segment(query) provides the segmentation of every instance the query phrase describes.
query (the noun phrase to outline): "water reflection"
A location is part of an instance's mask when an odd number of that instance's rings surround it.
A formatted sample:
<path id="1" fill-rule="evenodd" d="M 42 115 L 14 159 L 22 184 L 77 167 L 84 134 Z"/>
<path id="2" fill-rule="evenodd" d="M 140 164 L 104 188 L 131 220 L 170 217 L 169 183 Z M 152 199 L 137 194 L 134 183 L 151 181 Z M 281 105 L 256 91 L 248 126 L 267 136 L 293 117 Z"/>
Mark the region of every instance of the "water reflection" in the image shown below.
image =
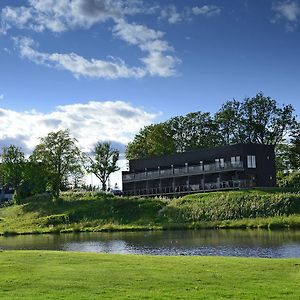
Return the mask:
<path id="1" fill-rule="evenodd" d="M 300 257 L 300 231 L 292 231 L 288 230 L 284 231 L 248 230 L 196 230 L 194 231 L 169 231 L 114 233 L 88 233 L 52 235 L 30 235 L 7 237 L 0 237 L 0 249 L 17 249 L 50 250 L 73 251 L 107 253 L 130 254 L 173 255 L 206 255 L 258 257 Z"/>

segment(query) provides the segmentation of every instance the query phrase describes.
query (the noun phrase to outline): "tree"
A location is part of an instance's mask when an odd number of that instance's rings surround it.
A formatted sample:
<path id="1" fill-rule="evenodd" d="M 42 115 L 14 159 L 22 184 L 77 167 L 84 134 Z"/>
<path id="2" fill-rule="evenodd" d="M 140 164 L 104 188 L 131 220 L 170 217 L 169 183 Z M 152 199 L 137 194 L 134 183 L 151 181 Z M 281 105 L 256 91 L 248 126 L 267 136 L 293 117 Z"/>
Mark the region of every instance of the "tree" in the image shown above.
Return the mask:
<path id="1" fill-rule="evenodd" d="M 235 100 L 226 102 L 221 109 L 216 115 L 220 129 L 225 137 L 225 142 L 230 144 L 237 143 L 248 143 L 269 144 L 276 145 L 282 142 L 283 138 L 294 129 L 297 123 L 293 114 L 294 108 L 290 105 L 283 105 L 281 108 L 277 102 L 269 97 L 264 96 L 263 93 L 258 93 L 254 98 L 246 98 L 241 103 Z"/>
<path id="2" fill-rule="evenodd" d="M 18 190 L 24 174 L 25 161 L 25 157 L 23 152 L 21 148 L 13 145 L 10 145 L 10 146 L 2 148 L 2 152 L 1 157 L 2 163 L 1 167 L 2 177 L 3 184 L 11 187 L 15 189 L 16 190 Z"/>
<path id="3" fill-rule="evenodd" d="M 149 125 L 143 128 L 134 138 L 132 142 L 128 144 L 126 151 L 126 159 L 140 159 L 149 157 L 155 155 L 167 154 L 197 149 L 240 143 L 252 143 L 276 145 L 282 143 L 287 136 L 296 128 L 297 123 L 294 114 L 294 108 L 290 105 L 285 105 L 281 106 L 274 100 L 259 93 L 251 98 L 246 98 L 242 101 L 234 100 L 225 102 L 217 113 L 213 117 L 209 113 L 200 111 L 190 113 L 184 116 L 177 116 L 162 123 Z"/>
<path id="4" fill-rule="evenodd" d="M 48 183 L 55 197 L 58 198 L 61 187 L 62 188 L 66 178 L 70 176 L 74 170 L 78 170 L 78 169 L 82 163 L 82 159 L 80 149 L 76 145 L 76 140 L 73 138 L 71 138 L 68 130 L 62 130 L 55 132 L 51 132 L 45 137 L 40 139 L 41 143 L 35 148 L 31 157 L 32 161 L 42 164 L 48 176 Z"/>
<path id="5" fill-rule="evenodd" d="M 169 121 L 175 145 L 176 151 L 172 152 L 181 152 L 185 151 L 211 147 L 220 145 L 221 138 L 218 129 L 217 123 L 213 119 L 209 113 L 204 113 L 199 111 L 197 112 L 190 113 L 184 116 L 178 116 L 173 118 Z"/>
<path id="6" fill-rule="evenodd" d="M 150 157 L 156 155 L 172 154 L 173 153 L 215 146 L 220 144 L 221 138 L 220 134 L 218 130 L 218 126 L 209 113 L 204 113 L 199 111 L 199 112 L 190 113 L 184 116 L 178 116 L 164 122 L 150 125 L 145 127 L 135 136 L 133 141 L 129 143 L 126 149 L 126 159 L 140 159 Z"/>
<path id="7" fill-rule="evenodd" d="M 135 159 L 144 158 L 156 155 L 168 154 L 176 152 L 175 143 L 172 132 L 171 128 L 170 123 L 166 122 L 165 123 L 153 124 L 145 127 L 137 134 L 132 142 L 130 142 L 126 148 L 126 159 Z"/>
<path id="8" fill-rule="evenodd" d="M 243 117 L 242 103 L 236 100 L 231 100 L 233 101 L 228 101 L 222 105 L 221 109 L 216 113 L 214 117 L 217 124 L 218 128 L 221 133 L 222 144 L 226 145 L 229 144 L 239 143 L 245 139 L 243 131 Z"/>
<path id="9" fill-rule="evenodd" d="M 102 190 L 105 191 L 108 189 L 106 183 L 111 173 L 119 170 L 119 167 L 117 166 L 117 162 L 119 158 L 119 150 L 111 148 L 111 144 L 108 142 L 98 142 L 95 147 L 93 153 L 93 157 L 88 157 L 88 162 L 86 166 L 87 171 L 94 174 L 100 181 L 102 185 Z"/>
<path id="10" fill-rule="evenodd" d="M 300 124 L 298 124 L 298 126 L 293 131 L 291 135 L 290 152 L 290 158 L 291 168 L 295 170 L 300 171 Z"/>

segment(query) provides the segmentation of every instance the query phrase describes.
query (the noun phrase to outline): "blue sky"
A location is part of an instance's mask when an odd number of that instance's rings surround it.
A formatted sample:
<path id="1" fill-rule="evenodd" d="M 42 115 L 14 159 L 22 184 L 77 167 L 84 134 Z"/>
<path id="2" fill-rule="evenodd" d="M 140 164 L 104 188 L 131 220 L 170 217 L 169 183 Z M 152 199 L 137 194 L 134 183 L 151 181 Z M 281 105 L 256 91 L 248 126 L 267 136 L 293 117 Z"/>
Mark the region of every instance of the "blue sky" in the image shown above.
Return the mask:
<path id="1" fill-rule="evenodd" d="M 199 110 L 214 112 L 218 110 L 223 102 L 232 98 L 241 99 L 247 96 L 253 96 L 260 91 L 282 103 L 291 103 L 300 113 L 300 0 L 254 0 L 206 1 L 96 0 L 30 0 L 26 1 L 0 0 L 0 146 L 9 143 L 17 143 L 29 152 L 41 137 L 51 130 L 69 128 L 85 150 L 89 150 L 97 140 L 112 140 L 121 150 L 140 128 L 149 123 L 168 119 L 173 116 Z"/>

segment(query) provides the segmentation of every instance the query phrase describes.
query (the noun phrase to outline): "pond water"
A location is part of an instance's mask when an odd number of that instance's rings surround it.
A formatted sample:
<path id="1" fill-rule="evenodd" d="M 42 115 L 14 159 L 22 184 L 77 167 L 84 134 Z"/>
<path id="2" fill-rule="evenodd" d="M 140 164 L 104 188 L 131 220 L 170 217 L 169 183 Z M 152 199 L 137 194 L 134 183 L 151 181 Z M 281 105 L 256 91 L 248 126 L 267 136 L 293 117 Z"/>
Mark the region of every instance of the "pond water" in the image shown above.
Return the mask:
<path id="1" fill-rule="evenodd" d="M 300 257 L 300 231 L 293 231 L 289 230 L 281 231 L 253 230 L 196 230 L 194 231 L 163 231 L 141 232 L 89 233 L 56 234 L 34 235 L 25 235 L 4 237 L 0 237 L 0 249 L 5 250 L 49 250 L 72 251 L 106 253 L 129 254 L 164 255 L 197 255 L 220 256 L 266 257 L 279 258 Z"/>

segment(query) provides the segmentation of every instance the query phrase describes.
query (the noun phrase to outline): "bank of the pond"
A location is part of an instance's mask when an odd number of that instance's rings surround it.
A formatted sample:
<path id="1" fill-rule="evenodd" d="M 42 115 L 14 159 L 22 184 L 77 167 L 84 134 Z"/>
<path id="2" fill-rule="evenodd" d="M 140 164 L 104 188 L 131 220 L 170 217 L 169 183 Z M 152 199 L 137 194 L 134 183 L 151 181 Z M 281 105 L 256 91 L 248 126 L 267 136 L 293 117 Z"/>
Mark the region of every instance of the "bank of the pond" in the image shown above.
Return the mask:
<path id="1" fill-rule="evenodd" d="M 300 259 L 264 259 L 242 258 L 204 257 L 165 257 L 126 255 L 111 255 L 88 253 L 75 253 L 44 251 L 2 251 L 0 255 L 1 278 L 0 285 L 0 299 L 14 299 L 18 298 L 29 299 L 167 299 L 298 299 L 300 295 Z"/>
<path id="2" fill-rule="evenodd" d="M 55 201 L 49 196 L 38 196 L 27 199 L 21 204 L 11 206 L 0 209 L 0 235 L 52 233 L 77 232 L 126 231 L 194 229 L 205 229 L 264 228 L 268 229 L 287 228 L 300 228 L 300 195 L 297 191 L 277 190 L 250 190 L 226 192 L 215 192 L 190 195 L 180 198 L 171 199 L 132 197 L 117 197 L 108 194 L 94 193 L 63 193 L 61 199 Z"/>

